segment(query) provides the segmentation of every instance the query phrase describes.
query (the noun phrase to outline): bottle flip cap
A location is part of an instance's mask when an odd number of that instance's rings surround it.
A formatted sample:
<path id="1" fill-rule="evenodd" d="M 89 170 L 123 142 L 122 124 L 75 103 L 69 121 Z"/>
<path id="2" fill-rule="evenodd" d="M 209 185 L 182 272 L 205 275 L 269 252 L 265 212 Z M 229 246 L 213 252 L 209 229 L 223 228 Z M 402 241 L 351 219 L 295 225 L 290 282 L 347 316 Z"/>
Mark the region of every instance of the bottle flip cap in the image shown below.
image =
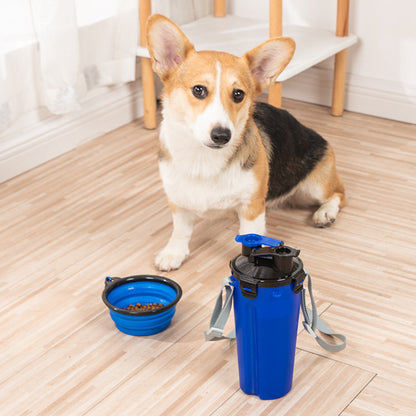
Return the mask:
<path id="1" fill-rule="evenodd" d="M 261 245 L 264 245 L 272 247 L 280 246 L 280 245 L 284 244 L 284 241 L 275 239 L 268 237 L 263 236 L 256 234 L 245 234 L 243 235 L 238 235 L 235 237 L 235 241 L 241 243 L 246 246 L 251 247 L 257 247 Z"/>
<path id="2" fill-rule="evenodd" d="M 242 254 L 246 256 L 250 254 L 252 248 L 261 247 L 262 245 L 272 247 L 276 247 L 284 244 L 283 241 L 267 237 L 256 234 L 245 234 L 243 235 L 238 235 L 235 237 L 235 241 L 242 244 Z"/>

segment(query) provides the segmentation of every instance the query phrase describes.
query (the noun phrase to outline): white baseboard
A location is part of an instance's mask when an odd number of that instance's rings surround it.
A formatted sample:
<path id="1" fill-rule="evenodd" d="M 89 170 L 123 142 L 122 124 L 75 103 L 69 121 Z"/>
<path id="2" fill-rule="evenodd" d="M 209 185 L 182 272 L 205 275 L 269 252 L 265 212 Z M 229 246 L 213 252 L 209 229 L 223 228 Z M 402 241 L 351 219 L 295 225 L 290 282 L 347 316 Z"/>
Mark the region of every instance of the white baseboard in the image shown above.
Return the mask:
<path id="1" fill-rule="evenodd" d="M 350 111 L 416 124 L 416 86 L 405 86 L 399 82 L 385 81 L 351 74 L 347 74 L 346 80 L 345 103 L 345 109 Z M 332 85 L 333 73 L 330 69 L 314 67 L 283 83 L 282 95 L 285 97 L 327 106 L 331 106 L 332 96 Z"/>
<path id="2" fill-rule="evenodd" d="M 17 121 L 15 126 L 3 135 L 0 141 L 0 182 L 5 181 L 77 147 L 78 146 L 132 121 L 143 115 L 143 108 L 141 86 L 141 81 L 137 81 L 119 86 L 101 88 L 91 93 L 82 103 L 82 110 L 80 111 L 61 116 L 52 115 L 44 110 L 40 113 L 27 115 L 25 121 Z"/>

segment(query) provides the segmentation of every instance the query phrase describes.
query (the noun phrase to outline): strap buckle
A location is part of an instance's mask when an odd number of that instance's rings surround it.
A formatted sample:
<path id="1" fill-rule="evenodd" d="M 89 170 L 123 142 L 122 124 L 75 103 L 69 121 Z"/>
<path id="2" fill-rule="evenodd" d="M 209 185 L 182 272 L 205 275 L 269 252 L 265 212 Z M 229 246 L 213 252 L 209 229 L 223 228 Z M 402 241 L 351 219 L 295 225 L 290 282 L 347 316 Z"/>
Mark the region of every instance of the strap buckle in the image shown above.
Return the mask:
<path id="1" fill-rule="evenodd" d="M 303 326 L 307 332 L 315 338 L 317 337 L 316 333 L 313 330 L 309 324 L 305 321 L 303 321 Z"/>
<path id="2" fill-rule="evenodd" d="M 224 331 L 225 330 L 220 328 L 214 327 L 210 327 L 206 332 L 205 330 L 205 335 L 206 339 L 220 338 L 223 337 Z"/>

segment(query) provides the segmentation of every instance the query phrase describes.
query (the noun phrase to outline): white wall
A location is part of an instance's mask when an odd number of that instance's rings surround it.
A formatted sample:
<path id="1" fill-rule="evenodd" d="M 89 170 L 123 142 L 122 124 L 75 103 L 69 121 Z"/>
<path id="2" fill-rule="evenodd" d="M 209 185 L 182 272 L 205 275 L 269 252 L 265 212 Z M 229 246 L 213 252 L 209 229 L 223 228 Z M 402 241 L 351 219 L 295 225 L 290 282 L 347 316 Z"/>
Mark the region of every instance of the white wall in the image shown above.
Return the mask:
<path id="1" fill-rule="evenodd" d="M 416 124 L 416 1 L 412 0 L 393 1 L 389 0 L 350 0 L 350 31 L 359 37 L 359 43 L 351 48 L 348 58 L 345 108 L 350 110 L 408 122 Z M 296 99 L 329 105 L 331 100 L 333 59 L 330 59 L 288 81 L 283 84 L 283 95 Z M 317 27 L 335 31 L 336 13 L 336 0 L 283 0 L 283 23 Z M 229 11 L 245 17 L 256 17 L 268 19 L 268 1 L 229 0 Z"/>

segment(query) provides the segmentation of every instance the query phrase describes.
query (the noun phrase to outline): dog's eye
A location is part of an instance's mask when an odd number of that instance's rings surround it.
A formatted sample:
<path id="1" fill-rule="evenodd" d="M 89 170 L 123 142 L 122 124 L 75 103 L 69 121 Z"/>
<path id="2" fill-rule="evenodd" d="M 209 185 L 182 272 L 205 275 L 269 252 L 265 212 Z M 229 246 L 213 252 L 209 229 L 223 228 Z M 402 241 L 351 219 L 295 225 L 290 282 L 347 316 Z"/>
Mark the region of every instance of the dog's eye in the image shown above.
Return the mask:
<path id="1" fill-rule="evenodd" d="M 232 93 L 232 98 L 235 103 L 239 103 L 243 101 L 245 95 L 244 91 L 243 91 L 239 89 L 234 89 Z"/>
<path id="2" fill-rule="evenodd" d="M 208 93 L 207 89 L 205 86 L 199 85 L 194 85 L 196 86 L 192 87 L 192 92 L 195 97 L 199 99 L 203 99 L 207 97 Z"/>

